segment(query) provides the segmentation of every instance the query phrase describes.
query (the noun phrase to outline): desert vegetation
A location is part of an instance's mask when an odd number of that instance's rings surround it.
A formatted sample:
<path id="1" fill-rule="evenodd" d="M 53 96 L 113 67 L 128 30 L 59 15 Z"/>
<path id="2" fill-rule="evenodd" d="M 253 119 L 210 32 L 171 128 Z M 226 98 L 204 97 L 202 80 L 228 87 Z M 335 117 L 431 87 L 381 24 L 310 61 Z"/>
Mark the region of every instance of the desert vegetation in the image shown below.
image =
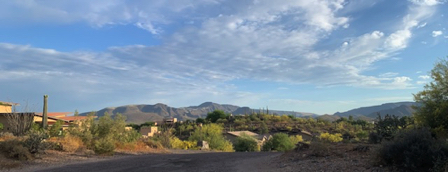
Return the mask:
<path id="1" fill-rule="evenodd" d="M 63 129 L 64 121 L 59 121 L 48 127 L 35 124 L 23 113 L 17 116 L 8 115 L 8 121 L 13 124 L 17 124 L 12 133 L 0 133 L 0 152 L 6 157 L 23 161 L 32 159 L 47 150 L 54 150 L 66 152 L 83 152 L 87 154 L 112 155 L 117 151 L 136 152 L 149 152 L 166 148 L 198 150 L 198 142 L 206 141 L 212 151 L 232 152 L 236 151 L 243 152 L 268 151 L 287 152 L 299 152 L 305 150 L 310 151 L 309 155 L 317 157 L 325 157 L 329 155 L 335 145 L 345 144 L 349 145 L 358 144 L 369 145 L 354 148 L 363 152 L 373 148 L 371 164 L 375 166 L 384 166 L 392 170 L 417 171 L 448 171 L 448 118 L 447 114 L 448 108 L 448 60 L 441 60 L 431 72 L 432 82 L 426 85 L 422 91 L 414 95 L 415 100 L 420 105 L 415 107 L 416 113 L 410 117 L 398 117 L 393 115 L 378 116 L 374 123 L 352 118 L 341 118 L 333 122 L 310 118 L 299 118 L 289 115 L 279 115 L 269 114 L 269 110 L 234 116 L 219 110 L 211 111 L 205 118 L 158 126 L 160 132 L 151 137 L 144 137 L 138 132 L 142 126 L 154 126 L 155 122 L 146 122 L 142 124 L 127 124 L 125 117 L 120 114 L 107 114 L 95 120 L 94 111 L 85 119 L 71 124 L 67 129 Z M 263 140 L 253 136 L 242 134 L 233 142 L 226 139 L 225 134 L 230 131 L 247 131 L 266 136 Z M 4 126 L 0 123 L 0 129 Z"/>

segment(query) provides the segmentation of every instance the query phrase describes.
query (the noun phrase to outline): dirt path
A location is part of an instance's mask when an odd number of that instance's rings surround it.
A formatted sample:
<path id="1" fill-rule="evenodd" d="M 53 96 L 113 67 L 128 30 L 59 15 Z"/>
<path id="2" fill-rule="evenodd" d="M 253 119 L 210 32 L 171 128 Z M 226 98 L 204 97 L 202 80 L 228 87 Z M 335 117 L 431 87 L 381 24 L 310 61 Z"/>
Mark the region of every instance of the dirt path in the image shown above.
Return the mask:
<path id="1" fill-rule="evenodd" d="M 195 172 L 217 172 L 240 171 L 277 171 L 275 165 L 271 160 L 281 155 L 281 153 L 261 152 L 257 152 L 213 153 L 197 153 L 199 152 L 186 153 L 180 152 L 175 154 L 162 154 L 140 155 L 121 157 L 108 160 L 103 160 L 95 162 L 89 162 L 72 164 L 56 167 L 33 169 L 28 169 L 24 171 L 43 171 L 47 172 L 56 171 L 76 172 L 99 171 L 109 172 L 114 171 L 159 171 L 182 172 L 194 171 Z"/>

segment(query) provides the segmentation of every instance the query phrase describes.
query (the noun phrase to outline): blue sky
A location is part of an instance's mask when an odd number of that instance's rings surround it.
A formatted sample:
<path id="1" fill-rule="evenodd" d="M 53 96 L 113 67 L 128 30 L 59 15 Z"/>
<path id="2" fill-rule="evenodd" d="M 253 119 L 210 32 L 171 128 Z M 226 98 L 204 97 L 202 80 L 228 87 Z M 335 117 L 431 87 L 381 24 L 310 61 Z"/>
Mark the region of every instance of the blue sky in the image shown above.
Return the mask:
<path id="1" fill-rule="evenodd" d="M 22 1 L 0 1 L 0 100 L 21 103 L 19 110 L 26 107 L 32 111 L 41 111 L 43 95 L 49 94 L 49 111 L 90 111 L 108 107 L 130 104 L 148 104 L 163 103 L 175 107 L 197 105 L 206 101 L 256 108 L 268 107 L 272 109 L 329 114 L 354 108 L 392 102 L 414 100 L 412 95 L 423 89 L 424 84 L 430 82 L 429 72 L 437 61 L 448 56 L 448 2 L 438 0 L 400 0 L 396 1 L 378 0 L 306 0 L 284 1 L 260 0 L 174 0 L 170 1 L 154 0 L 105 0 L 89 1 L 26 0 Z"/>

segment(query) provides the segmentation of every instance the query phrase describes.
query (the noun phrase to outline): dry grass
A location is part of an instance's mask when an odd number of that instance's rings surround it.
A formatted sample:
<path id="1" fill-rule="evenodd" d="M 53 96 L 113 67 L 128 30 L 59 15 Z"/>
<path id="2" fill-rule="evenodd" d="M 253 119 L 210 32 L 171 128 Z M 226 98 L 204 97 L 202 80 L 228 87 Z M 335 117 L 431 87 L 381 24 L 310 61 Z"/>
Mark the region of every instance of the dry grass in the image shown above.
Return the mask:
<path id="1" fill-rule="evenodd" d="M 81 138 L 73 136 L 67 135 L 67 136 L 59 138 L 55 137 L 48 139 L 48 141 L 53 143 L 58 146 L 57 150 L 61 150 L 65 152 L 69 152 L 71 153 L 75 152 L 84 148 L 83 142 L 82 142 Z"/>
<path id="2" fill-rule="evenodd" d="M 122 143 L 116 144 L 116 150 L 114 151 L 121 153 L 133 154 L 152 153 L 165 153 L 167 152 L 164 148 L 159 146 L 160 147 L 152 146 L 148 145 L 148 142 L 142 141 L 144 140 L 139 140 L 139 141 L 132 143 Z M 149 143 L 150 144 L 153 142 Z"/>

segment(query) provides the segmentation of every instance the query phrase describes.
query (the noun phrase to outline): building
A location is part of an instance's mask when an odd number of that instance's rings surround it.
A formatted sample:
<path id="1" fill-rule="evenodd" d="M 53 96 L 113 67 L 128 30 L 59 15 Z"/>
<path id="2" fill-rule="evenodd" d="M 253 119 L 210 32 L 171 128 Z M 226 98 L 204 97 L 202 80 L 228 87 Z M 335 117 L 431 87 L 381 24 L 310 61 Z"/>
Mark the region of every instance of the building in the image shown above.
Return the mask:
<path id="1" fill-rule="evenodd" d="M 13 108 L 11 107 L 15 106 L 17 106 L 20 104 L 16 103 L 13 103 L 0 101 L 0 113 L 11 113 Z"/>
<path id="2" fill-rule="evenodd" d="M 150 137 L 154 136 L 154 134 L 158 133 L 158 128 L 155 126 L 144 126 L 140 128 L 140 133 L 145 137 Z"/>
<path id="3" fill-rule="evenodd" d="M 1 102 L 0 100 L 0 123 L 3 124 L 3 128 L 0 132 L 8 132 L 11 128 L 10 123 L 9 125 L 8 117 L 9 115 L 13 115 L 18 118 L 15 119 L 24 120 L 31 120 L 32 122 L 41 124 L 42 122 L 43 117 L 42 113 L 30 112 L 14 112 L 13 107 L 19 105 L 18 103 Z M 73 113 L 69 112 L 49 112 L 47 115 L 47 121 L 49 126 L 55 124 L 58 120 L 63 121 L 63 129 L 67 128 L 71 124 L 77 124 L 79 125 L 82 120 L 87 118 L 89 117 L 83 116 L 67 116 Z"/>

